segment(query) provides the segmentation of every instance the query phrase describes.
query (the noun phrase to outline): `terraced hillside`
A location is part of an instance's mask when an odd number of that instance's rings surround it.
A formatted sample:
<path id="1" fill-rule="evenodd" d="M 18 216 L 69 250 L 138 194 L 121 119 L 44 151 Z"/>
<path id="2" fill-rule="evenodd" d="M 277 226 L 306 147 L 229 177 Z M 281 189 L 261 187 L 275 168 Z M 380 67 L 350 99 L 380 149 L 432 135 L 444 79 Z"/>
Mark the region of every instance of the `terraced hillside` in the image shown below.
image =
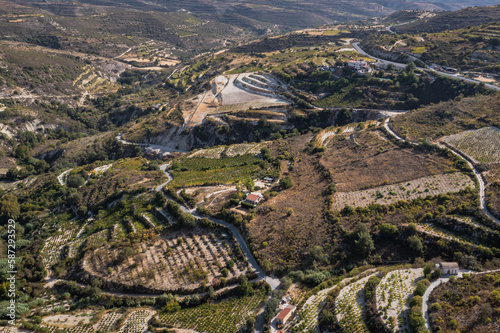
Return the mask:
<path id="1" fill-rule="evenodd" d="M 237 259 L 235 245 L 228 234 L 217 233 L 211 233 L 206 230 L 194 231 L 192 236 L 170 234 L 168 237 L 162 237 L 130 247 L 122 247 L 104 246 L 93 252 L 87 253 L 84 259 L 85 263 L 85 269 L 91 274 L 118 285 L 122 285 L 130 287 L 144 288 L 155 291 L 182 291 L 186 292 L 196 290 L 203 284 L 208 286 L 213 285 L 219 286 L 222 278 L 232 282 L 247 271 L 246 263 Z M 126 257 L 122 254 L 127 251 Z"/>

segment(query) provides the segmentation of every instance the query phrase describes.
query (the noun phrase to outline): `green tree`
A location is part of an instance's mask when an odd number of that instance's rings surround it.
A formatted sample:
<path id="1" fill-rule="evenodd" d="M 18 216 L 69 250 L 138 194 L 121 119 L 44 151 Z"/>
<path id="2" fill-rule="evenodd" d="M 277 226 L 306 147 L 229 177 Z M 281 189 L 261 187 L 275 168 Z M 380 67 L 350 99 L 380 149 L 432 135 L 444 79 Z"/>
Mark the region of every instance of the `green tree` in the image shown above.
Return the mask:
<path id="1" fill-rule="evenodd" d="M 14 220 L 18 218 L 20 214 L 20 207 L 19 205 L 16 197 L 12 195 L 7 194 L 2 197 L 0 201 L 0 215 L 5 219 L 5 223 L 8 219 L 14 219 Z"/>
<path id="2" fill-rule="evenodd" d="M 355 250 L 360 256 L 366 257 L 375 249 L 374 242 L 370 233 L 366 225 L 361 223 L 358 223 L 354 232 L 353 233 L 354 238 Z"/>
<path id="3" fill-rule="evenodd" d="M 77 188 L 81 186 L 85 183 L 85 179 L 80 175 L 76 174 L 74 175 L 70 175 L 67 180 L 67 185 L 68 187 Z"/>
<path id="4" fill-rule="evenodd" d="M 390 240 L 394 239 L 399 231 L 397 227 L 391 224 L 385 223 L 380 226 L 380 236 L 385 239 Z"/>
<path id="5" fill-rule="evenodd" d="M 290 177 L 287 176 L 287 177 L 282 178 L 279 183 L 282 189 L 285 190 L 291 188 L 293 185 L 293 183 Z"/>
<path id="6" fill-rule="evenodd" d="M 408 238 L 408 245 L 411 251 L 417 256 L 421 255 L 423 251 L 423 246 L 421 240 L 418 236 L 414 235 L 409 237 Z"/>
<path id="7" fill-rule="evenodd" d="M 252 178 L 249 178 L 245 179 L 243 183 L 244 183 L 244 185 L 247 189 L 248 191 L 252 192 L 254 190 L 255 186 L 254 180 Z"/>

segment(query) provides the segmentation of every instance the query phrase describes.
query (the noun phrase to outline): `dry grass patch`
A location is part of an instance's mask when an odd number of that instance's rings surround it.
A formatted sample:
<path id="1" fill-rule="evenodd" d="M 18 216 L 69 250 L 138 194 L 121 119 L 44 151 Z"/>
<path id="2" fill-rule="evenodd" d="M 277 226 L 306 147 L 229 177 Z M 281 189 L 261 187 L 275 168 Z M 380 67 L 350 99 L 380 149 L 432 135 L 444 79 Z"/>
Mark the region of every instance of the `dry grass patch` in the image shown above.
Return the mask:
<path id="1" fill-rule="evenodd" d="M 345 136 L 338 135 L 332 138 L 320 162 L 326 168 L 330 171 L 332 179 L 336 185 L 338 191 L 346 192 L 359 190 L 365 188 L 401 182 L 455 170 L 452 162 L 436 154 L 431 154 L 412 149 L 401 149 L 389 141 L 383 139 L 384 137 L 376 131 L 364 131 L 355 133 L 356 144 L 352 139 Z"/>
<path id="2" fill-rule="evenodd" d="M 293 183 L 293 187 L 283 191 L 277 196 L 261 204 L 257 209 L 257 217 L 248 224 L 251 241 L 258 248 L 257 252 L 260 257 L 268 259 L 278 267 L 292 267 L 301 262 L 304 253 L 308 252 L 315 245 L 326 245 L 330 240 L 327 223 L 324 216 L 325 198 L 323 194 L 329 183 L 319 170 L 316 156 L 308 154 L 303 151 L 310 139 L 311 135 L 305 135 L 276 143 L 272 149 L 276 150 L 278 144 L 282 144 L 282 150 L 295 157 L 294 168 L 288 175 Z M 294 212 L 289 215 L 289 208 Z M 268 245 L 264 246 L 265 241 Z"/>

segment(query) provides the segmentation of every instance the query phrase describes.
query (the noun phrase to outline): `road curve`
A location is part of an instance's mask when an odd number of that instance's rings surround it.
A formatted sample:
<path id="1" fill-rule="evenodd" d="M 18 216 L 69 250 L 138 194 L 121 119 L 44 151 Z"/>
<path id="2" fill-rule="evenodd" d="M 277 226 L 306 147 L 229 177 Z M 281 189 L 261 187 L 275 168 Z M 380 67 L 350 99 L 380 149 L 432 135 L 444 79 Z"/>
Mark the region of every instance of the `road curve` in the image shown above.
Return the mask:
<path id="1" fill-rule="evenodd" d="M 460 157 L 465 160 L 468 165 L 472 170 L 478 182 L 479 186 L 480 204 L 480 208 L 483 213 L 489 218 L 496 223 L 500 224 L 500 220 L 496 218 L 488 211 L 486 203 L 485 194 L 485 184 L 482 176 L 477 170 L 474 166 L 472 162 L 468 157 L 449 145 L 438 144 L 439 147 L 448 149 L 454 154 Z M 404 142 L 408 142 L 413 145 L 418 145 L 418 143 L 403 139 L 403 138 L 398 135 L 390 129 L 389 124 L 390 118 L 387 118 L 384 123 L 384 126 L 388 133 L 396 139 L 396 140 Z"/>
<path id="2" fill-rule="evenodd" d="M 429 301 L 430 295 L 434 289 L 438 287 L 441 283 L 445 283 L 449 281 L 450 277 L 455 275 L 446 275 L 439 278 L 431 283 L 426 290 L 422 298 L 422 312 L 424 316 L 426 323 L 426 328 L 431 332 L 432 332 L 430 320 L 428 311 L 429 305 Z M 473 275 L 482 274 L 486 274 L 494 272 L 500 272 L 500 268 L 496 270 L 492 270 L 480 272 L 475 272 L 468 270 L 461 270 L 456 277 L 459 278 L 463 278 L 463 274 L 475 274 Z"/>
<path id="3" fill-rule="evenodd" d="M 425 71 L 456 79 L 471 83 L 480 84 L 484 82 L 478 81 L 461 76 L 457 74 L 452 74 L 436 70 L 426 65 L 426 68 L 418 67 L 417 68 Z M 369 54 L 365 51 L 359 46 L 359 42 L 351 44 L 356 50 L 356 51 L 363 55 L 374 59 L 381 63 L 387 64 L 391 64 L 395 67 L 400 68 L 405 68 L 407 64 L 399 63 L 379 58 Z M 485 83 L 485 87 L 499 91 L 500 91 L 500 87 L 490 84 Z"/>

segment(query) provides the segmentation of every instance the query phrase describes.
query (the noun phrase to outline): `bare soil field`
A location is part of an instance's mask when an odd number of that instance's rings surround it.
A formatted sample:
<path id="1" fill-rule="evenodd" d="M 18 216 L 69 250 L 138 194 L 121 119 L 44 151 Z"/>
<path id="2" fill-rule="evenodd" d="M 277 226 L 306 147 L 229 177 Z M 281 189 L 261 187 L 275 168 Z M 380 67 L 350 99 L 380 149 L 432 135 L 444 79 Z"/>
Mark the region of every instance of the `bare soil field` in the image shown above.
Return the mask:
<path id="1" fill-rule="evenodd" d="M 320 161 L 323 166 L 330 171 L 332 179 L 336 186 L 338 191 L 345 192 L 360 190 L 365 188 L 401 182 L 446 172 L 455 171 L 452 162 L 436 154 L 431 154 L 412 149 L 402 149 L 384 138 L 382 133 L 375 131 L 365 131 L 355 133 L 354 140 L 348 136 L 337 135 L 331 138 L 325 152 Z"/>
<path id="2" fill-rule="evenodd" d="M 275 264 L 277 268 L 292 267 L 301 262 L 303 255 L 316 245 L 322 245 L 326 247 L 331 240 L 329 234 L 329 228 L 324 216 L 324 210 L 326 197 L 322 195 L 329 183 L 322 173 L 317 170 L 317 157 L 304 152 L 304 148 L 311 139 L 311 134 L 280 141 L 280 150 L 286 151 L 295 158 L 294 168 L 288 174 L 293 183 L 293 187 L 283 191 L 277 196 L 266 201 L 259 205 L 257 209 L 257 217 L 248 224 L 249 234 L 251 241 L 257 248 L 256 252 L 258 257 L 268 258 L 271 263 Z M 272 148 L 274 154 L 278 155 L 278 143 L 275 143 Z M 289 207 L 293 210 L 290 215 Z"/>
<path id="3" fill-rule="evenodd" d="M 453 192 L 457 192 L 468 187 L 474 187 L 473 181 L 467 176 L 461 173 L 450 173 L 425 177 L 401 183 L 391 185 L 381 186 L 366 190 L 336 193 L 334 197 L 333 209 L 337 211 L 348 205 L 352 207 L 366 207 L 373 203 L 387 205 L 403 200 L 409 201 L 420 197 L 433 196 Z"/>
<path id="4" fill-rule="evenodd" d="M 125 258 L 119 254 L 125 250 L 120 247 L 116 248 L 111 245 L 107 245 L 85 255 L 85 270 L 95 276 L 99 276 L 106 281 L 117 283 L 127 286 L 143 286 L 151 289 L 168 291 L 181 290 L 194 290 L 200 287 L 203 282 L 208 286 L 219 283 L 222 276 L 221 269 L 227 266 L 228 261 L 232 260 L 235 264 L 229 271 L 227 279 L 235 278 L 247 271 L 247 264 L 234 258 L 234 244 L 229 233 L 211 232 L 204 229 L 197 229 L 188 235 L 180 232 L 154 240 L 150 240 L 134 245 L 132 255 Z"/>
<path id="5" fill-rule="evenodd" d="M 92 311 L 85 312 L 73 315 L 69 315 L 61 314 L 49 316 L 43 318 L 43 322 L 46 324 L 52 324 L 56 326 L 61 327 L 67 328 L 90 323 Z"/>

